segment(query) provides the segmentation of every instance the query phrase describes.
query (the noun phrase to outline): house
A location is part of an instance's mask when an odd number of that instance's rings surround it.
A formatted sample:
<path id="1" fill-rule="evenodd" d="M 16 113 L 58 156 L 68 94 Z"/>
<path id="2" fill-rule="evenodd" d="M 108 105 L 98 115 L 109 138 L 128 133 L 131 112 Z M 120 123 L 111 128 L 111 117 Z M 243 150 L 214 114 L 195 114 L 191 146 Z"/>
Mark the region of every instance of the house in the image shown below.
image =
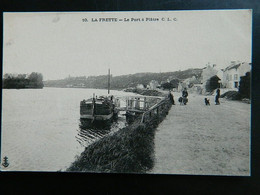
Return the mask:
<path id="1" fill-rule="evenodd" d="M 194 84 L 190 89 L 189 87 L 189 91 L 194 93 L 201 94 L 202 94 L 202 89 L 203 91 L 202 84 Z"/>
<path id="2" fill-rule="evenodd" d="M 203 67 L 202 76 L 202 82 L 205 87 L 207 81 L 212 77 L 218 74 L 218 72 L 219 72 L 217 68 L 215 67 L 217 67 L 214 63 L 212 66 L 208 63 L 204 69 Z"/>
<path id="3" fill-rule="evenodd" d="M 211 66 L 209 62 L 204 69 L 203 67 L 202 76 L 201 84 L 202 83 L 201 89 L 202 87 L 201 93 L 204 94 L 213 90 L 216 88 L 220 87 L 221 80 L 222 76 L 222 71 L 218 68 L 216 64 L 214 64 Z"/>
<path id="4" fill-rule="evenodd" d="M 144 85 L 142 84 L 137 84 L 136 88 L 139 89 L 144 89 Z"/>
<path id="5" fill-rule="evenodd" d="M 245 75 L 246 73 L 251 71 L 251 63 L 242 62 L 244 63 L 232 61 L 230 66 L 226 67 L 223 71 L 223 79 L 222 83 L 223 87 L 231 89 L 238 89 L 240 80 L 240 77 Z"/>
<path id="6" fill-rule="evenodd" d="M 187 88 L 187 84 L 185 82 L 181 81 L 182 82 L 179 82 L 178 86 L 177 91 L 180 92 L 185 88 Z"/>
<path id="7" fill-rule="evenodd" d="M 154 90 L 159 86 L 159 82 L 154 80 L 151 80 L 149 84 L 149 89 Z"/>

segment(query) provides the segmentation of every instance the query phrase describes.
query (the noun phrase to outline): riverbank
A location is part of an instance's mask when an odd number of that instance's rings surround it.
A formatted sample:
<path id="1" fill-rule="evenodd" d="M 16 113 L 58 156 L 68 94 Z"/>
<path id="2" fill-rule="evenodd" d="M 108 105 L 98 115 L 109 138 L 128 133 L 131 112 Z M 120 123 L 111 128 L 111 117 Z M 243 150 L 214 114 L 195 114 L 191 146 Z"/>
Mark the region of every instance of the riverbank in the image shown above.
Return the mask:
<path id="1" fill-rule="evenodd" d="M 18 89 L 16 90 L 25 89 L 43 89 L 43 87 L 24 87 L 14 86 L 16 87 L 12 87 L 8 88 L 6 87 L 4 88 L 3 86 L 3 89 Z"/>
<path id="2" fill-rule="evenodd" d="M 154 141 L 155 131 L 159 123 L 163 121 L 171 107 L 170 101 L 167 100 L 166 104 L 163 108 L 159 117 L 155 116 L 150 120 L 144 123 L 141 123 L 137 120 L 132 124 L 114 133 L 113 135 L 105 137 L 92 144 L 86 148 L 77 159 L 66 171 L 79 172 L 102 172 L 125 173 L 144 173 L 151 170 L 154 164 Z"/>

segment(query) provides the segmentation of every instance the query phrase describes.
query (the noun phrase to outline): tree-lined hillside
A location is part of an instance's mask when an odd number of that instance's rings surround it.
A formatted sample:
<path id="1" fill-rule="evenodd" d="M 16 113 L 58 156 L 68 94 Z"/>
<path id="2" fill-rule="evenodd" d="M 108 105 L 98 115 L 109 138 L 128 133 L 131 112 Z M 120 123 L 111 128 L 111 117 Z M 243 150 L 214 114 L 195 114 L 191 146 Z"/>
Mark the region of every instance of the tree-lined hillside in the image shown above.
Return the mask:
<path id="1" fill-rule="evenodd" d="M 145 86 L 149 84 L 151 80 L 155 80 L 159 82 L 159 83 L 174 80 L 182 80 L 196 76 L 194 77 L 199 78 L 201 77 L 202 69 L 187 69 L 189 70 L 181 71 L 170 72 L 158 73 L 139 73 L 126 75 L 116 76 L 111 76 L 111 83 L 110 85 L 111 89 L 122 89 L 130 87 L 136 87 L 138 83 L 139 84 L 143 84 Z M 106 75 L 99 75 L 101 76 L 77 77 L 70 77 L 60 80 L 52 80 L 44 81 L 44 86 L 47 87 L 74 87 L 97 88 L 107 88 L 108 82 L 108 76 Z"/>

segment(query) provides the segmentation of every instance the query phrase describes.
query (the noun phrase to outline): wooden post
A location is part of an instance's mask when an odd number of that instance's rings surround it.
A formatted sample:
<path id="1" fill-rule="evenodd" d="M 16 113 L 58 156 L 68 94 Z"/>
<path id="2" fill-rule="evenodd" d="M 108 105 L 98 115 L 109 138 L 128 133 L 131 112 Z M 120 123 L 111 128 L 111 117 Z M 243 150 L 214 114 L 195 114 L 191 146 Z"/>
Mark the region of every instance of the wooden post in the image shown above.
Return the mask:
<path id="1" fill-rule="evenodd" d="M 129 106 L 131 110 L 132 107 L 132 98 L 130 98 L 129 101 Z"/>
<path id="2" fill-rule="evenodd" d="M 110 69 L 108 69 L 108 94 L 110 94 Z"/>

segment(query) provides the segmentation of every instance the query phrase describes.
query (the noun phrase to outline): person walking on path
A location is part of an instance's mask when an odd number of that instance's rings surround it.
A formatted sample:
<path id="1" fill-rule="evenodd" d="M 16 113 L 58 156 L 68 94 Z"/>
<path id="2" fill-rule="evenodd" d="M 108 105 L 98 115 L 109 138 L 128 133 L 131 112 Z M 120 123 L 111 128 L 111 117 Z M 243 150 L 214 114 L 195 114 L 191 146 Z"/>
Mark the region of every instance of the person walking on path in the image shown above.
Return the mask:
<path id="1" fill-rule="evenodd" d="M 186 86 L 182 92 L 182 96 L 184 105 L 186 105 L 188 101 L 188 97 L 187 99 L 188 95 L 187 89 Z"/>
<path id="2" fill-rule="evenodd" d="M 218 88 L 216 92 L 215 101 L 216 105 L 220 105 L 219 99 L 220 97 L 220 89 Z"/>

